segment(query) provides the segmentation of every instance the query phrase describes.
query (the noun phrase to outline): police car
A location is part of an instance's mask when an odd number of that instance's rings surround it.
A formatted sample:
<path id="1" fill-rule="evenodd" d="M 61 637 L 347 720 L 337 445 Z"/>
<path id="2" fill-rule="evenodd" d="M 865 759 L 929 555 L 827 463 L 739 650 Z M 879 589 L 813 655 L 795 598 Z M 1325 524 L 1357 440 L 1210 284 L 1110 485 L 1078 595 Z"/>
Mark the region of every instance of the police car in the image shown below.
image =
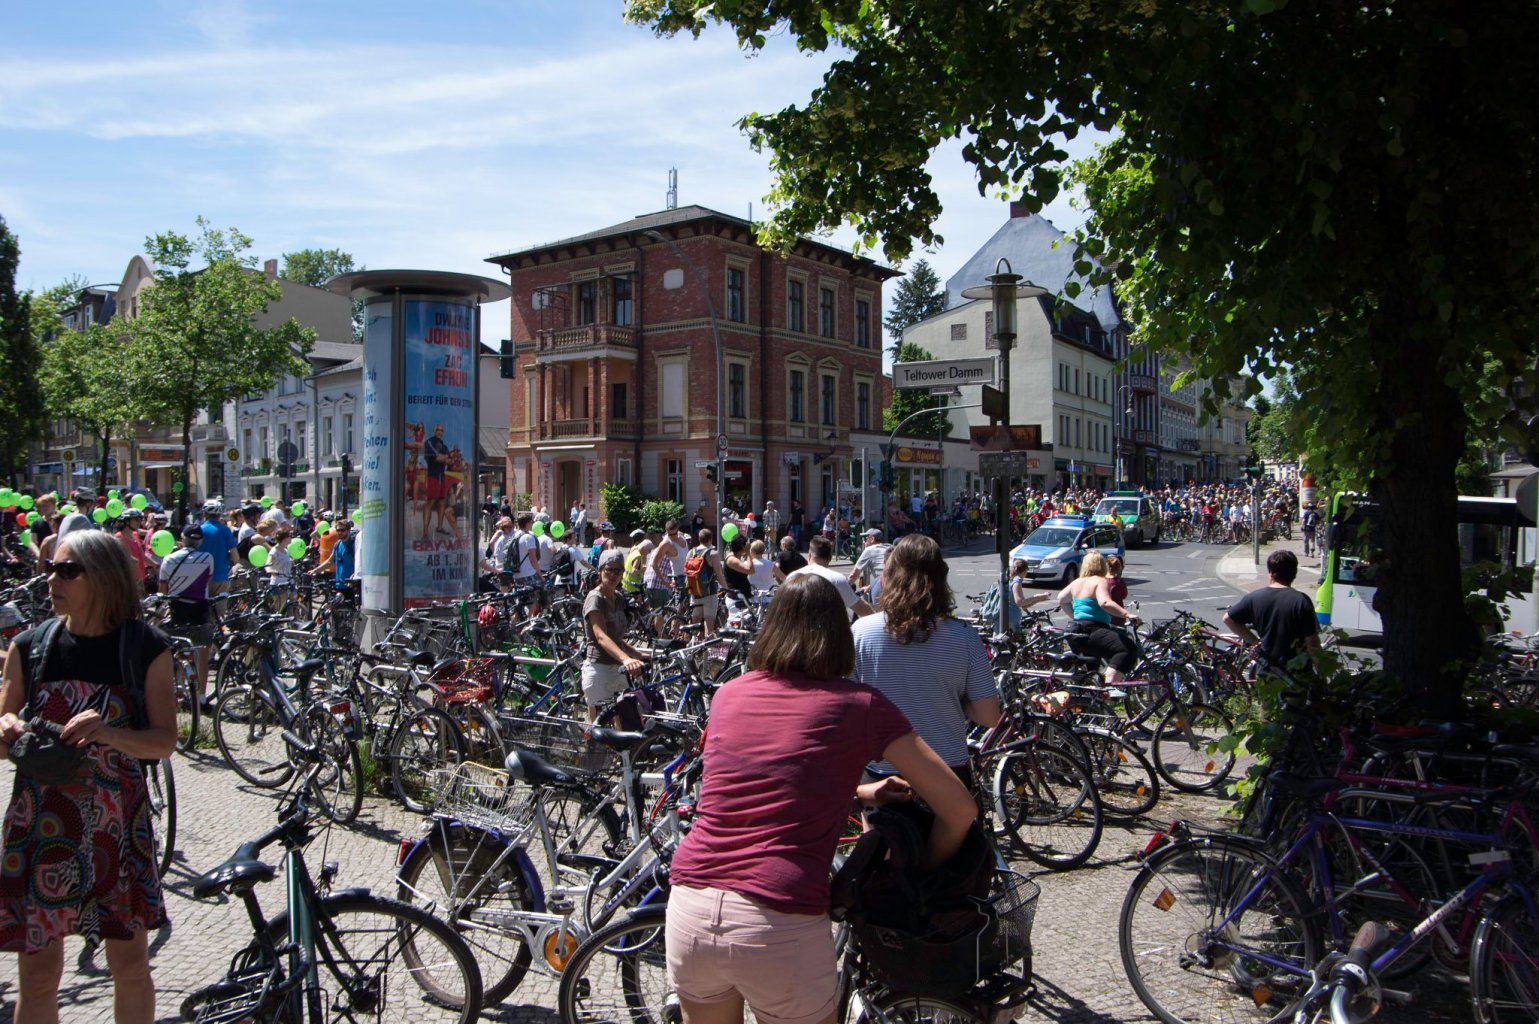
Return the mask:
<path id="1" fill-rule="evenodd" d="M 1113 523 L 1094 523 L 1089 515 L 1058 515 L 1047 519 L 1011 552 L 1011 560 L 1022 559 L 1027 562 L 1027 579 L 1034 582 L 1068 583 L 1078 576 L 1080 564 L 1086 551 L 1096 549 L 1106 556 L 1122 556 L 1125 552 L 1120 527 Z"/>
<path id="2" fill-rule="evenodd" d="M 1158 509 L 1151 499 L 1137 491 L 1115 491 L 1103 498 L 1094 509 L 1092 520 L 1098 523 L 1113 523 L 1120 526 L 1129 546 L 1141 546 L 1150 542 L 1157 543 L 1160 535 L 1161 521 Z"/>

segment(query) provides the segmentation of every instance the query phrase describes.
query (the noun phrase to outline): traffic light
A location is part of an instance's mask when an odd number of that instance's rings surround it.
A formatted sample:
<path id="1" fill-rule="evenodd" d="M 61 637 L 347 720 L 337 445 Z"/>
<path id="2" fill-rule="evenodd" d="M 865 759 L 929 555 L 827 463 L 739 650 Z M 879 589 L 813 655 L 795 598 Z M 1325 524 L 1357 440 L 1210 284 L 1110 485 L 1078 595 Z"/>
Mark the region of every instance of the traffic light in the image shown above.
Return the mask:
<path id="1" fill-rule="evenodd" d="M 891 463 L 886 462 L 881 463 L 879 489 L 884 492 L 891 492 L 893 485 L 893 475 Z"/>
<path id="2" fill-rule="evenodd" d="M 714 485 L 718 480 L 718 468 L 719 464 L 713 463 L 706 468 L 706 472 L 709 479 Z"/>
<path id="3" fill-rule="evenodd" d="M 516 379 L 516 367 L 513 341 L 509 338 L 505 338 L 500 341 L 499 360 L 499 371 L 502 379 Z"/>

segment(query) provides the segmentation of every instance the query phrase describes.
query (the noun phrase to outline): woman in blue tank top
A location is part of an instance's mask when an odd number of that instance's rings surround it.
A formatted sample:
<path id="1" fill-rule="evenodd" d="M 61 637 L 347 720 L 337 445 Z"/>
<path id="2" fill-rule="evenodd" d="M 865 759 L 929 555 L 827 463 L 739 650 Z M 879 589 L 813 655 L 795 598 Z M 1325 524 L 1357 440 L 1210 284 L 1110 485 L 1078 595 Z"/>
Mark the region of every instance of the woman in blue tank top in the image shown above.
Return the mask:
<path id="1" fill-rule="evenodd" d="M 1133 616 L 1111 596 L 1107 562 L 1100 552 L 1093 550 L 1086 552 L 1081 564 L 1079 576 L 1059 593 L 1059 607 L 1072 615 L 1075 629 L 1082 639 L 1076 646 L 1082 648 L 1083 653 L 1100 658 L 1105 664 L 1104 674 L 1108 684 L 1118 682 L 1136 664 L 1137 654 L 1131 637 L 1111 625 L 1113 619 L 1138 622 L 1137 616 Z"/>

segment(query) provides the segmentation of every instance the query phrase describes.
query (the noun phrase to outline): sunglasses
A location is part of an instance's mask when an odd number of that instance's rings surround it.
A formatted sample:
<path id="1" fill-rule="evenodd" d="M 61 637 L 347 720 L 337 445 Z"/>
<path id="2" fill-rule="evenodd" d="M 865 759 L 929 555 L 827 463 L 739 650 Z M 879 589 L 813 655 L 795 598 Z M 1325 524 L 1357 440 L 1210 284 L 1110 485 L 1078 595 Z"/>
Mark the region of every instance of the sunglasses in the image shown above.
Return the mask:
<path id="1" fill-rule="evenodd" d="M 74 581 L 84 574 L 85 570 L 79 563 L 69 560 L 54 561 L 49 559 L 43 559 L 41 563 L 42 572 L 46 575 L 57 575 L 65 581 Z"/>

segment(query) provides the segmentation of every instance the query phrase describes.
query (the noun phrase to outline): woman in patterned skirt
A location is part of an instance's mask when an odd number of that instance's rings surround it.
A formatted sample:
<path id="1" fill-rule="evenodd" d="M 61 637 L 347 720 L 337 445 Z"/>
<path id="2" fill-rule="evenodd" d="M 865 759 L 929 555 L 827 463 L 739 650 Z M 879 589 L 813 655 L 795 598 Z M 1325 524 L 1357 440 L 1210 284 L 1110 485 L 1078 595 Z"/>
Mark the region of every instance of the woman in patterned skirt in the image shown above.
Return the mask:
<path id="1" fill-rule="evenodd" d="M 158 877 L 146 787 L 138 760 L 170 756 L 176 740 L 171 660 L 165 636 L 141 623 L 135 570 L 121 544 L 100 529 L 73 532 L 43 564 L 59 625 L 54 628 L 36 680 L 30 679 L 29 653 L 49 624 L 17 637 L 9 651 L 0 688 L 0 754 L 21 734 L 25 719 L 37 716 L 63 726 L 62 741 L 86 751 L 75 781 L 59 785 L 41 783 L 18 772 L 0 836 L 0 951 L 16 951 L 20 961 L 15 1024 L 57 1024 L 64 937 L 76 933 L 92 943 L 102 939 L 113 981 L 116 1024 L 151 1024 L 156 996 L 149 970 L 147 932 L 167 923 Z"/>

